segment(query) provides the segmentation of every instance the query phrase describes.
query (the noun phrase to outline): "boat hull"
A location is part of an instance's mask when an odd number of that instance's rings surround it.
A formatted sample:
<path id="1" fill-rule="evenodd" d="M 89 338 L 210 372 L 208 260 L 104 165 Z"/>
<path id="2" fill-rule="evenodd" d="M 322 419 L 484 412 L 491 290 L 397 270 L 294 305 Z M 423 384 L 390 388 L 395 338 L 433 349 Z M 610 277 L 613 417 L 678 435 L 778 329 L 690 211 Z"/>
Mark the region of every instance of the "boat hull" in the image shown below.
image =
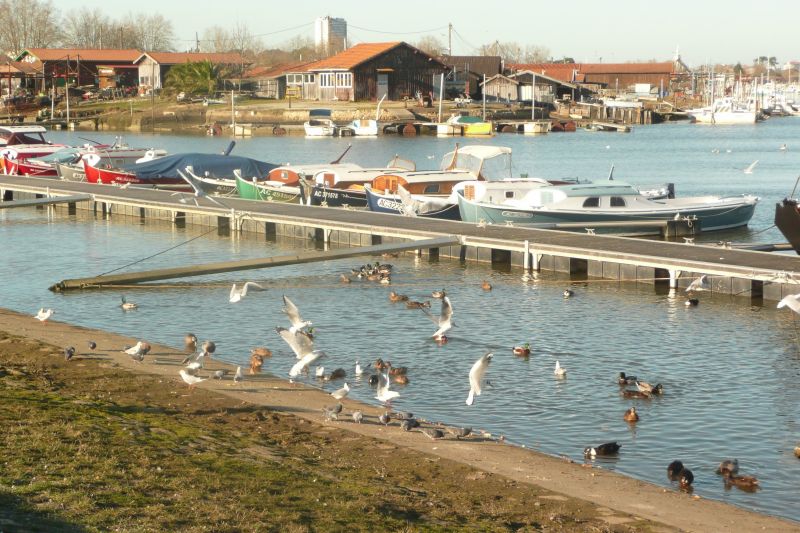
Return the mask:
<path id="1" fill-rule="evenodd" d="M 342 189 L 327 187 L 320 185 L 305 186 L 304 193 L 306 197 L 305 200 L 308 205 L 334 207 L 367 207 L 366 192 L 362 189 Z"/>
<path id="2" fill-rule="evenodd" d="M 57 171 L 60 178 L 67 181 L 85 182 L 87 178 L 85 170 L 82 164 L 78 165 L 70 165 L 62 163 L 56 163 Z"/>
<path id="3" fill-rule="evenodd" d="M 376 193 L 368 187 L 365 191 L 369 210 L 375 212 L 397 214 L 403 214 L 402 203 L 396 195 L 383 195 Z M 443 208 L 419 213 L 416 216 L 423 218 L 434 218 L 448 220 L 461 220 L 459 210 L 458 204 L 450 204 Z"/>
<path id="4" fill-rule="evenodd" d="M 776 204 L 775 218 L 774 221 L 775 225 L 781 232 L 797 253 L 800 254 L 800 211 L 796 200 L 789 199 L 785 199 L 780 203 Z"/>
<path id="5" fill-rule="evenodd" d="M 752 217 L 756 206 L 756 202 L 745 202 L 705 207 L 671 209 L 658 211 L 634 211 L 626 213 L 615 213 L 597 210 L 578 211 L 535 209 L 528 209 L 474 202 L 465 199 L 462 194 L 458 196 L 460 216 L 464 222 L 502 224 L 513 223 L 518 225 L 553 226 L 562 224 L 624 223 L 627 231 L 636 222 L 643 222 L 643 227 L 659 222 L 665 223 L 676 218 L 697 217 L 701 231 L 713 231 L 746 226 Z"/>
<path id="6" fill-rule="evenodd" d="M 301 193 L 300 188 L 281 185 L 282 186 L 272 186 L 261 183 L 254 183 L 238 177 L 236 179 L 236 188 L 240 198 L 250 200 L 274 202 L 289 203 L 299 203 L 301 198 Z"/>

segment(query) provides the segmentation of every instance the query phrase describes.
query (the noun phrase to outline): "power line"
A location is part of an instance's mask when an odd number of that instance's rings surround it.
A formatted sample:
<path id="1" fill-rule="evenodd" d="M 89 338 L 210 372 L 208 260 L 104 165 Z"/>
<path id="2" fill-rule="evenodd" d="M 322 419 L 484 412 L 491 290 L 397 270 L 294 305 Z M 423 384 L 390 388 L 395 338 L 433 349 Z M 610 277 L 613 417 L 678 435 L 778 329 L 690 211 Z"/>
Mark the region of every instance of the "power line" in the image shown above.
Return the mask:
<path id="1" fill-rule="evenodd" d="M 250 37 L 263 37 L 277 34 L 295 30 L 303 28 L 309 26 L 313 25 L 313 22 L 309 22 L 292 27 L 265 33 L 251 35 Z M 190 39 L 175 39 L 173 40 L 184 42 L 197 42 L 198 39 L 194 38 Z M 216 39 L 199 39 L 200 43 L 201 42 L 212 42 Z"/>
<path id="2" fill-rule="evenodd" d="M 478 52 L 480 48 L 473 45 L 464 39 L 455 29 L 456 28 L 452 28 L 452 32 L 456 35 L 461 42 L 469 47 L 473 52 Z"/>
<path id="3" fill-rule="evenodd" d="M 348 28 L 352 27 L 359 30 L 375 33 L 389 34 L 396 35 L 407 35 L 429 33 L 442 30 L 447 29 L 447 26 L 443 26 L 431 29 L 419 31 L 411 31 L 401 32 L 378 30 L 370 29 L 348 24 Z"/>

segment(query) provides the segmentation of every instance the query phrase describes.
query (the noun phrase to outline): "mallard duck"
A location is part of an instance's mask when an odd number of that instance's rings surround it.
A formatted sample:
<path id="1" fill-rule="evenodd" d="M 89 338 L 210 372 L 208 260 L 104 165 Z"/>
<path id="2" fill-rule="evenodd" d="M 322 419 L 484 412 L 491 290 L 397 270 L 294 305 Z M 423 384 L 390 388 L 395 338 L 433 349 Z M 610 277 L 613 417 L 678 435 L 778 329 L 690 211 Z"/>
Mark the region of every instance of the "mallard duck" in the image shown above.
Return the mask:
<path id="1" fill-rule="evenodd" d="M 390 284 L 391 283 L 391 279 L 389 275 L 384 275 L 382 274 L 379 279 L 379 283 L 386 285 Z"/>
<path id="2" fill-rule="evenodd" d="M 250 351 L 251 355 L 257 355 L 263 358 L 271 357 L 272 355 L 272 351 L 265 347 L 255 347 L 257 348 L 252 348 Z"/>
<path id="3" fill-rule="evenodd" d="M 528 357 L 531 351 L 529 342 L 524 344 L 516 346 L 512 349 L 512 353 L 517 356 L 524 357 Z"/>
<path id="4" fill-rule="evenodd" d="M 696 298 L 690 298 L 686 300 L 685 305 L 688 306 L 698 306 L 699 304 L 699 300 Z"/>
<path id="5" fill-rule="evenodd" d="M 753 492 L 759 488 L 759 482 L 757 478 L 753 476 L 740 476 L 731 474 L 724 477 L 726 485 L 734 485 L 744 491 Z"/>
<path id="6" fill-rule="evenodd" d="M 620 372 L 618 379 L 618 384 L 622 386 L 629 385 L 634 385 L 638 379 L 634 376 L 629 376 L 624 372 Z"/>
<path id="7" fill-rule="evenodd" d="M 584 454 L 591 457 L 600 456 L 605 456 L 614 455 L 618 453 L 621 447 L 621 444 L 614 442 L 609 442 L 593 447 L 586 447 L 584 450 Z"/>
<path id="8" fill-rule="evenodd" d="M 682 489 L 690 489 L 694 479 L 693 473 L 687 468 L 683 468 L 680 473 L 678 477 L 679 484 Z"/>
<path id="9" fill-rule="evenodd" d="M 341 379 L 345 377 L 346 377 L 346 371 L 342 368 L 337 368 L 328 376 L 324 379 L 329 380 Z"/>
<path id="10" fill-rule="evenodd" d="M 623 419 L 627 422 L 638 422 L 640 418 L 637 412 L 636 411 L 635 407 L 632 407 L 626 411 L 623 416 Z"/>
<path id="11" fill-rule="evenodd" d="M 391 378 L 394 383 L 401 384 L 405 385 L 409 383 L 409 378 L 404 374 L 398 374 L 396 375 L 391 375 Z"/>
<path id="12" fill-rule="evenodd" d="M 443 290 L 436 290 L 432 291 L 431 296 L 434 298 L 438 298 L 440 299 L 445 297 L 446 293 L 445 289 L 441 289 Z"/>
<path id="13" fill-rule="evenodd" d="M 492 286 L 488 281 L 484 280 L 481 286 L 484 291 L 490 291 L 492 290 Z"/>
<path id="14" fill-rule="evenodd" d="M 124 310 L 134 310 L 138 308 L 137 304 L 133 302 L 128 302 L 125 297 L 126 296 L 121 296 L 121 302 L 120 307 Z"/>
<path id="15" fill-rule="evenodd" d="M 673 480 L 677 478 L 680 474 L 684 467 L 683 463 L 679 460 L 675 460 L 670 463 L 667 468 L 667 474 L 669 478 Z"/>
<path id="16" fill-rule="evenodd" d="M 663 394 L 663 386 L 659 383 L 654 386 L 646 382 L 642 381 L 635 381 L 636 385 L 640 392 L 644 392 L 650 394 Z"/>
<path id="17" fill-rule="evenodd" d="M 563 297 L 566 299 L 567 298 L 571 298 L 573 295 L 574 297 L 574 291 L 570 289 L 565 289 L 563 293 Z"/>
<path id="18" fill-rule="evenodd" d="M 651 394 L 636 390 L 626 389 L 622 391 L 622 396 L 627 399 L 651 399 Z"/>
<path id="19" fill-rule="evenodd" d="M 403 295 L 399 294 L 392 290 L 389 294 L 389 298 L 391 302 L 395 302 L 408 301 L 409 299 L 408 295 Z"/>
<path id="20" fill-rule="evenodd" d="M 422 302 L 416 301 L 412 301 L 408 300 L 407 302 L 406 300 L 406 307 L 409 309 L 416 309 L 429 308 L 432 306 L 431 305 L 430 301 Z"/>
<path id="21" fill-rule="evenodd" d="M 407 375 L 408 371 L 408 367 L 393 367 L 390 361 L 386 363 L 389 368 L 389 374 L 394 376 L 395 375 Z"/>
<path id="22" fill-rule="evenodd" d="M 262 369 L 263 363 L 264 358 L 262 356 L 255 353 L 251 353 L 250 362 L 250 367 L 249 372 L 251 375 L 255 374 L 260 373 L 261 369 Z"/>
<path id="23" fill-rule="evenodd" d="M 197 350 L 197 344 L 198 340 L 196 336 L 192 333 L 187 333 L 184 338 L 184 345 L 186 350 L 193 352 Z"/>
<path id="24" fill-rule="evenodd" d="M 352 282 L 351 278 L 345 275 L 346 274 L 341 274 L 340 277 L 340 281 L 343 283 L 350 283 Z"/>
<path id="25" fill-rule="evenodd" d="M 374 368 L 379 371 L 383 371 L 387 369 L 388 367 L 387 363 L 383 361 L 383 359 L 382 358 L 378 358 L 373 364 L 373 368 Z"/>
<path id="26" fill-rule="evenodd" d="M 738 459 L 728 459 L 723 461 L 722 461 L 716 470 L 717 474 L 725 476 L 736 474 L 739 472 L 739 464 Z"/>

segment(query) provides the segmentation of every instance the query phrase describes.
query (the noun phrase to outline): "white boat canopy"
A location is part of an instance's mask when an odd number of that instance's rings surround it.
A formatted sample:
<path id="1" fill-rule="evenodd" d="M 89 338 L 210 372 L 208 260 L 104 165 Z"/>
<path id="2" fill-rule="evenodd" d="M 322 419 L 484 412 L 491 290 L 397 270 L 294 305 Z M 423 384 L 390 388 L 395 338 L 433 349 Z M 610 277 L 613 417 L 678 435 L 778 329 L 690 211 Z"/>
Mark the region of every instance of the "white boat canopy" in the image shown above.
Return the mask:
<path id="1" fill-rule="evenodd" d="M 480 175 L 487 180 L 499 180 L 512 178 L 511 148 L 499 146 L 481 145 L 469 145 L 455 150 L 446 154 L 443 158 L 440 166 L 441 170 L 466 170 L 473 172 L 476 176 Z"/>

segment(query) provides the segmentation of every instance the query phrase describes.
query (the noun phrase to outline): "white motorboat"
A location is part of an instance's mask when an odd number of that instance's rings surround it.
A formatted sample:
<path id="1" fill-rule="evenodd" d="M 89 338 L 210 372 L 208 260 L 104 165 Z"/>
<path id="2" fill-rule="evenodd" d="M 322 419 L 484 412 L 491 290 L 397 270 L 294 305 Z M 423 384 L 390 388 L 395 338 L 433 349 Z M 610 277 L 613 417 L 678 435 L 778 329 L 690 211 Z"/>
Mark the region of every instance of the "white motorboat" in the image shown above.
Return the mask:
<path id="1" fill-rule="evenodd" d="M 716 99 L 711 105 L 706 107 L 688 110 L 686 112 L 695 122 L 703 124 L 727 125 L 750 124 L 754 124 L 757 119 L 757 113 L 754 106 L 744 104 L 730 97 Z"/>
<path id="2" fill-rule="evenodd" d="M 309 137 L 328 137 L 336 135 L 338 130 L 336 124 L 331 120 L 332 113 L 330 109 L 311 109 L 309 112 L 309 120 L 304 123 L 305 135 Z"/>

